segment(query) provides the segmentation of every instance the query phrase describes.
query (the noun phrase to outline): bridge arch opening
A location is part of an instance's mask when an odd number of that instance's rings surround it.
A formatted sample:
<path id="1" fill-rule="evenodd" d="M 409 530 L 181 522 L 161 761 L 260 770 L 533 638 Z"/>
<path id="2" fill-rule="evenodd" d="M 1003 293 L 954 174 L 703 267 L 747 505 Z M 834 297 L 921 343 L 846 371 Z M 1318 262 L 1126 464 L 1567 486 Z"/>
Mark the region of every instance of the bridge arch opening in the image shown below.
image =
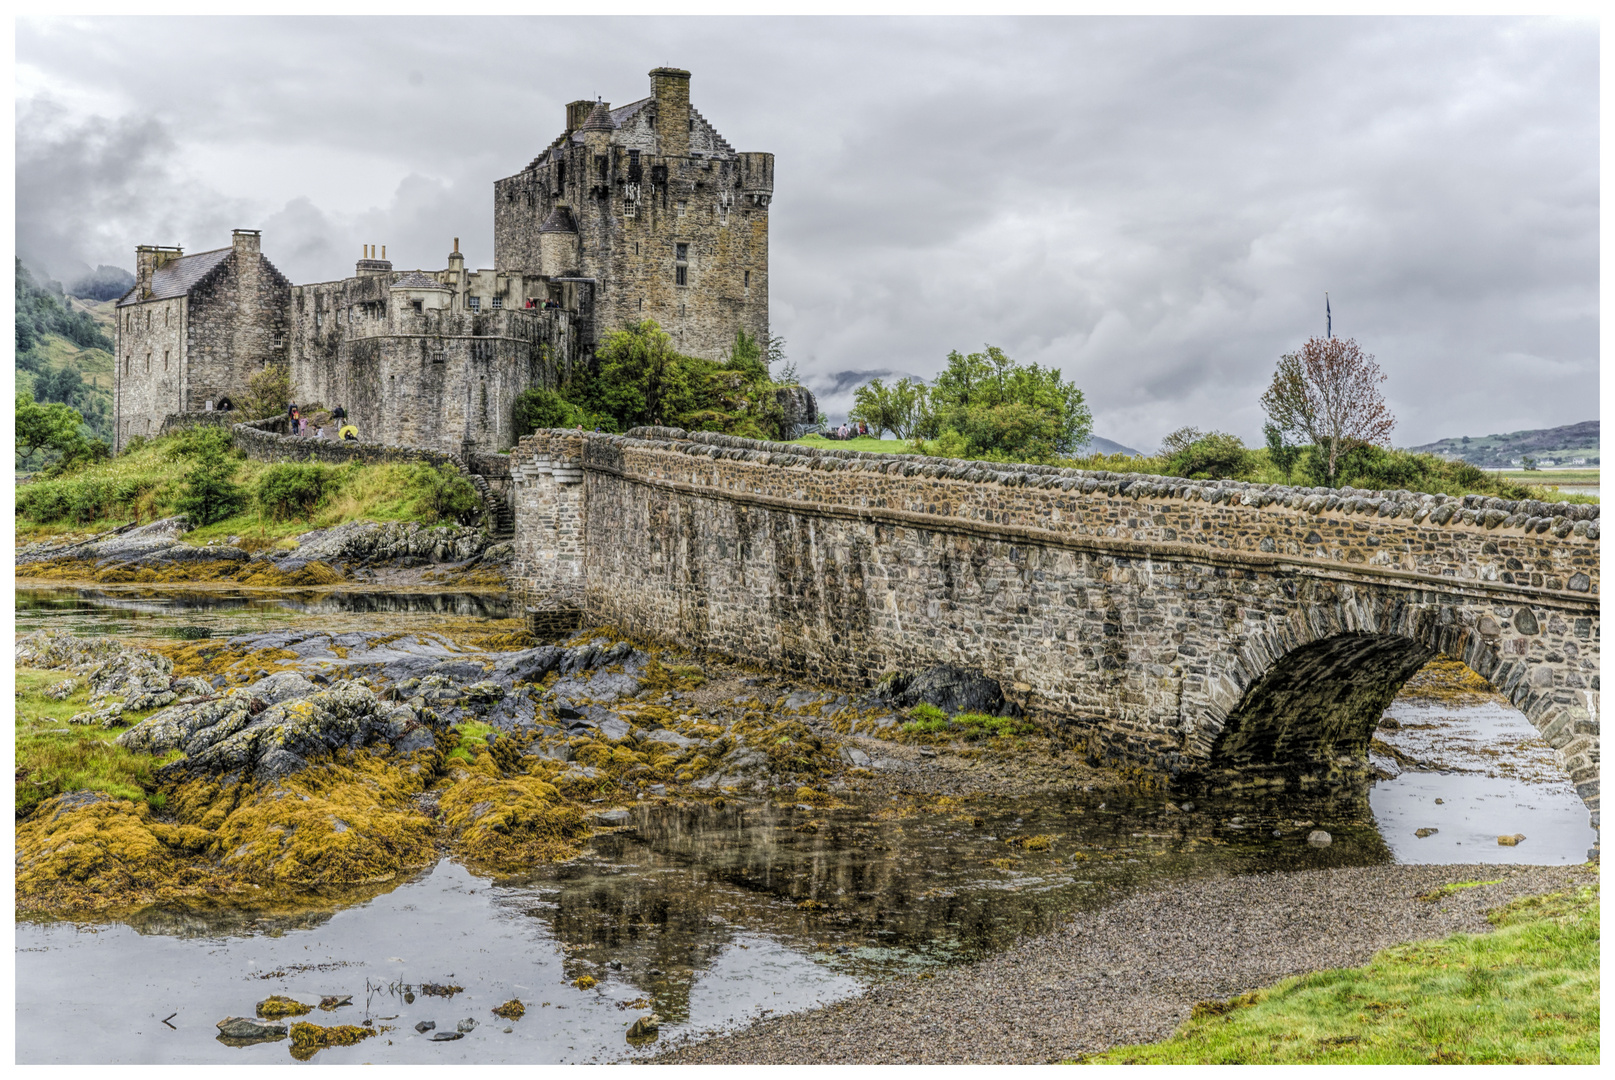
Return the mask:
<path id="1" fill-rule="evenodd" d="M 1595 829 L 1599 823 L 1599 761 L 1596 674 L 1578 688 L 1555 686 L 1475 648 L 1471 637 L 1462 653 L 1405 633 L 1346 630 L 1298 645 L 1281 654 L 1247 686 L 1210 744 L 1210 772 L 1282 775 L 1307 783 L 1366 780 L 1370 774 L 1369 748 L 1387 710 L 1406 684 L 1433 659 L 1462 662 L 1478 684 L 1497 692 L 1521 713 L 1551 749 L 1589 811 Z"/>

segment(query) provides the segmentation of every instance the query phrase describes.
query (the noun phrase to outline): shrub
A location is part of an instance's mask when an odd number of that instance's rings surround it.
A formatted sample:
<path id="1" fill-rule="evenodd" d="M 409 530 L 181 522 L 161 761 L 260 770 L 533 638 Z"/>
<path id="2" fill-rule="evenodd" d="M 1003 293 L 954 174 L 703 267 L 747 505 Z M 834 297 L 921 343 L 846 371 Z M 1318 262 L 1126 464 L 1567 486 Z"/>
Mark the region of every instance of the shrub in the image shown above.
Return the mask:
<path id="1" fill-rule="evenodd" d="M 1167 474 L 1194 479 L 1240 479 L 1249 477 L 1255 471 L 1252 457 L 1239 437 L 1215 431 L 1204 434 L 1194 432 L 1194 437 L 1185 442 L 1174 443 L 1173 438 L 1184 433 L 1174 433 L 1162 449 L 1170 453 L 1166 463 Z"/>
<path id="2" fill-rule="evenodd" d="M 481 498 L 475 487 L 452 466 L 444 465 L 435 468 L 421 464 L 414 469 L 408 482 L 408 490 L 416 499 L 417 513 L 433 522 L 454 521 L 470 524 L 482 510 Z"/>
<path id="3" fill-rule="evenodd" d="M 520 437 L 545 428 L 572 428 L 582 424 L 591 428 L 596 426 L 582 409 L 568 401 L 558 391 L 536 387 L 525 390 L 513 403 L 512 412 L 515 433 Z"/>
<path id="4" fill-rule="evenodd" d="M 175 508 L 189 518 L 193 526 L 205 526 L 239 513 L 245 508 L 247 501 L 246 490 L 232 479 L 237 467 L 236 462 L 220 452 L 213 451 L 198 457 L 195 466 L 184 477 L 184 489 L 175 502 Z"/>
<path id="5" fill-rule="evenodd" d="M 277 521 L 300 517 L 311 519 L 323 501 L 341 484 L 341 470 L 317 463 L 279 463 L 272 466 L 259 477 L 254 494 L 259 509 Z"/>
<path id="6" fill-rule="evenodd" d="M 289 370 L 283 366 L 271 364 L 249 378 L 247 392 L 237 404 L 244 420 L 251 421 L 284 414 L 290 399 L 290 383 Z"/>

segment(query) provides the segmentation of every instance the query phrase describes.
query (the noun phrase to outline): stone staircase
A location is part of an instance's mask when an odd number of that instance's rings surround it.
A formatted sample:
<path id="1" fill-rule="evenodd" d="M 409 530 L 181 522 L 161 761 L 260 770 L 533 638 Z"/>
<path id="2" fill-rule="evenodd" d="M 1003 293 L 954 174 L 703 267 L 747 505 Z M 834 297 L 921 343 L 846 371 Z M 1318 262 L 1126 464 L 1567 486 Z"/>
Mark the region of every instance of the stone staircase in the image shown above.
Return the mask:
<path id="1" fill-rule="evenodd" d="M 497 542 L 511 540 L 515 535 L 513 514 L 506 500 L 494 491 L 483 476 L 472 473 L 468 478 L 478 492 L 483 504 L 484 510 L 483 520 L 491 539 Z"/>

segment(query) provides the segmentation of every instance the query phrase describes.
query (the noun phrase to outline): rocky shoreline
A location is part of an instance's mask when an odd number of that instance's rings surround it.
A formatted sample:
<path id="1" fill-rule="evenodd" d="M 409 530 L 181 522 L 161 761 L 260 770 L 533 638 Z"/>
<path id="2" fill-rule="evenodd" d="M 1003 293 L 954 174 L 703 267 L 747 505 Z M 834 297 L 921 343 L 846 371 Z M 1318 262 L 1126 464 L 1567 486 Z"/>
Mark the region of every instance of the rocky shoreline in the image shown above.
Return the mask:
<path id="1" fill-rule="evenodd" d="M 857 696 L 785 684 L 762 674 L 586 630 L 565 644 L 511 648 L 519 640 L 474 644 L 435 633 L 282 631 L 139 645 L 45 630 L 16 642 L 17 668 L 61 674 L 44 696 L 76 706 L 68 724 L 117 731 L 116 746 L 153 763 L 153 780 L 144 802 L 84 790 L 45 798 L 17 827 L 18 910 L 48 913 L 125 911 L 183 897 L 286 899 L 301 890 L 355 887 L 393 880 L 446 854 L 494 875 L 573 856 L 594 831 L 618 827 L 636 801 L 757 797 L 828 806 L 846 792 L 1029 792 L 1064 783 L 1120 783 L 1090 770 L 1028 725 L 1001 739 L 971 730 L 969 744 L 908 730 L 909 709 L 923 705 L 942 717 L 988 707 L 1011 713 L 997 686 L 969 672 L 945 668 Z"/>
<path id="2" fill-rule="evenodd" d="M 654 1060 L 672 1064 L 1030 1064 L 1066 1061 L 1114 1047 L 1167 1038 L 1200 1001 L 1220 1001 L 1307 972 L 1362 964 L 1381 948 L 1455 933 L 1489 931 L 1485 913 L 1515 899 L 1597 881 L 1595 868 L 1458 865 L 1360 867 L 1197 880 L 1134 895 L 1108 907 L 1076 916 L 1054 933 L 1028 939 L 984 962 L 878 987 L 851 1001 L 757 1022 L 737 1033 L 671 1047 Z M 1479 881 L 1493 882 L 1436 895 L 1442 886 Z"/>
<path id="3" fill-rule="evenodd" d="M 184 540 L 191 527 L 184 517 L 171 517 L 82 539 L 36 542 L 15 551 L 15 574 L 19 579 L 108 583 L 231 583 L 254 587 L 314 587 L 360 582 L 389 586 L 432 584 L 469 588 L 506 586 L 515 551 L 511 542 L 493 542 L 481 528 L 453 526 L 428 527 L 415 522 L 352 521 L 336 527 L 311 531 L 266 549 L 253 548 L 251 536 L 197 544 Z"/>

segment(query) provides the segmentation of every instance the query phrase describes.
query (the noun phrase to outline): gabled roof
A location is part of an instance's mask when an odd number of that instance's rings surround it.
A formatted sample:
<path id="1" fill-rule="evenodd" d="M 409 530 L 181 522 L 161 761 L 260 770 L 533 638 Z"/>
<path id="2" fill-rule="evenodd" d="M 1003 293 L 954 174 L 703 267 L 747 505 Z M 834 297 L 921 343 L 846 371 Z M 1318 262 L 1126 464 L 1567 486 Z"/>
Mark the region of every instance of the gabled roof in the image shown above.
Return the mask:
<path id="1" fill-rule="evenodd" d="M 232 246 L 173 259 L 154 273 L 151 284 L 151 296 L 140 297 L 138 286 L 118 301 L 118 306 L 148 301 L 175 298 L 188 295 L 205 276 L 224 262 L 233 251 Z"/>
<path id="2" fill-rule="evenodd" d="M 576 233 L 577 230 L 569 208 L 562 206 L 555 206 L 539 228 L 539 233 Z"/>
<path id="3" fill-rule="evenodd" d="M 428 276 L 417 270 L 412 270 L 403 273 L 390 287 L 394 289 L 436 289 L 448 291 L 448 287 L 442 284 L 434 278 Z"/>

